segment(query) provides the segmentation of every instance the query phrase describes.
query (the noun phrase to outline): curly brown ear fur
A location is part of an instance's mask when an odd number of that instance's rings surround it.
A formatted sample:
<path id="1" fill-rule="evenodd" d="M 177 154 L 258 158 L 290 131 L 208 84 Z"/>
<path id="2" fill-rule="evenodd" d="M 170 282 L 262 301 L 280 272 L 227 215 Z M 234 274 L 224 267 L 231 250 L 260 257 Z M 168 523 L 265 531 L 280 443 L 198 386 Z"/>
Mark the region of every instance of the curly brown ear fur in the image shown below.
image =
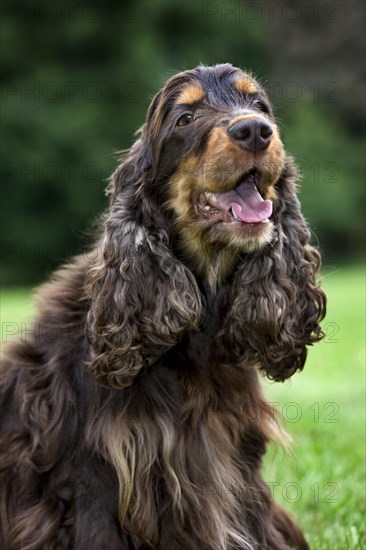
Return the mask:
<path id="1" fill-rule="evenodd" d="M 178 342 L 185 330 L 194 330 L 199 322 L 201 313 L 200 293 L 194 278 L 189 269 L 174 257 L 170 247 L 167 227 L 152 191 L 153 185 L 146 143 L 143 136 L 135 144 L 126 160 L 113 175 L 111 189 L 111 206 L 105 224 L 105 230 L 97 263 L 90 270 L 88 276 L 88 286 L 91 299 L 91 306 L 88 318 L 90 339 L 94 353 L 89 368 L 100 384 L 115 387 L 125 387 L 131 384 L 143 366 L 148 366 Z"/>
<path id="2" fill-rule="evenodd" d="M 247 255 L 235 276 L 231 291 L 232 307 L 227 320 L 227 331 L 232 342 L 234 354 L 240 359 L 247 344 L 254 349 L 260 366 L 269 378 L 279 381 L 285 380 L 297 370 L 303 368 L 307 353 L 306 345 L 310 345 L 320 340 L 323 336 L 319 323 L 324 318 L 326 309 L 326 297 L 316 282 L 316 274 L 320 266 L 320 254 L 316 249 L 309 245 L 310 233 L 301 212 L 294 181 L 296 176 L 296 169 L 289 158 L 284 173 L 277 185 L 279 198 L 273 218 L 276 224 L 277 238 L 267 248 L 252 255 Z"/>

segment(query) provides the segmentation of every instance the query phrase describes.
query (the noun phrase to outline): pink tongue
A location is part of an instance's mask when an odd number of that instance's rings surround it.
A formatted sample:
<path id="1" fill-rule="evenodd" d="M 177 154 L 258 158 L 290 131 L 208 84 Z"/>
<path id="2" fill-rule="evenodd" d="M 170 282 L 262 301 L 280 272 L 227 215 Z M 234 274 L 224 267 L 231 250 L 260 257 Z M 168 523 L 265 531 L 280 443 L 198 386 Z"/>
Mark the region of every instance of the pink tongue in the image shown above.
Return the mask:
<path id="1" fill-rule="evenodd" d="M 270 217 L 272 213 L 272 201 L 263 199 L 257 190 L 254 182 L 249 179 L 239 184 L 235 189 L 222 193 L 217 193 L 216 196 L 220 207 L 227 211 L 231 208 L 234 210 L 240 220 L 247 223 L 258 223 Z"/>

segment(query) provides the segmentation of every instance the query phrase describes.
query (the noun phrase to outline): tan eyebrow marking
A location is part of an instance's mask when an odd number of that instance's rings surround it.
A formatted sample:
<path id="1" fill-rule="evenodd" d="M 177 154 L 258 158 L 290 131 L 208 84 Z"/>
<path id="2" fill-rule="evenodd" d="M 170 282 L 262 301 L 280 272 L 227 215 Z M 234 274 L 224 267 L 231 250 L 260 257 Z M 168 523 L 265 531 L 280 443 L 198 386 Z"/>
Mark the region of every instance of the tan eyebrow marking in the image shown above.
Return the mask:
<path id="1" fill-rule="evenodd" d="M 239 92 L 248 93 L 255 93 L 259 91 L 259 89 L 255 81 L 252 77 L 246 76 L 248 77 L 238 79 L 234 82 L 235 86 Z"/>
<path id="2" fill-rule="evenodd" d="M 177 101 L 178 104 L 190 104 L 200 100 L 204 97 L 205 93 L 202 87 L 198 84 L 189 84 L 183 89 L 178 98 Z"/>

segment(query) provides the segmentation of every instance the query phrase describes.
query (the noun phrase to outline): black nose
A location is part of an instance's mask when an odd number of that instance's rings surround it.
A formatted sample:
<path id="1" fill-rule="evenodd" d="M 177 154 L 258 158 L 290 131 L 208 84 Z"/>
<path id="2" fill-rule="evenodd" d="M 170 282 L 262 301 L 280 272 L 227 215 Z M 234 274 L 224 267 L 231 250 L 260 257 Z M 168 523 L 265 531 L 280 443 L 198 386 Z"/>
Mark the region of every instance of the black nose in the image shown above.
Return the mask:
<path id="1" fill-rule="evenodd" d="M 271 125 L 263 119 L 256 117 L 257 118 L 252 118 L 240 120 L 232 125 L 228 130 L 230 137 L 238 142 L 243 149 L 254 153 L 266 149 L 269 145 L 273 131 Z"/>

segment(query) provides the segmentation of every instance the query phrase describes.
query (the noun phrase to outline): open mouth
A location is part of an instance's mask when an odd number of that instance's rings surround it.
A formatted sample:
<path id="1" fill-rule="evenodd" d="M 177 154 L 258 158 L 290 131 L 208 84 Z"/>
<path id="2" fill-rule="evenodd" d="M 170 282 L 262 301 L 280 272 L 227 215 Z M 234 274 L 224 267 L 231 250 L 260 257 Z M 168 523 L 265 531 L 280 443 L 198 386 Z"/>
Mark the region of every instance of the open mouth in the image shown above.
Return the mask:
<path id="1" fill-rule="evenodd" d="M 272 201 L 263 199 L 257 188 L 257 182 L 259 179 L 259 172 L 254 169 L 247 173 L 241 178 L 236 186 L 228 191 L 221 193 L 200 192 L 196 197 L 196 209 L 200 216 L 207 220 L 218 221 L 229 223 L 256 224 L 263 223 L 269 223 L 269 219 L 272 213 Z"/>

